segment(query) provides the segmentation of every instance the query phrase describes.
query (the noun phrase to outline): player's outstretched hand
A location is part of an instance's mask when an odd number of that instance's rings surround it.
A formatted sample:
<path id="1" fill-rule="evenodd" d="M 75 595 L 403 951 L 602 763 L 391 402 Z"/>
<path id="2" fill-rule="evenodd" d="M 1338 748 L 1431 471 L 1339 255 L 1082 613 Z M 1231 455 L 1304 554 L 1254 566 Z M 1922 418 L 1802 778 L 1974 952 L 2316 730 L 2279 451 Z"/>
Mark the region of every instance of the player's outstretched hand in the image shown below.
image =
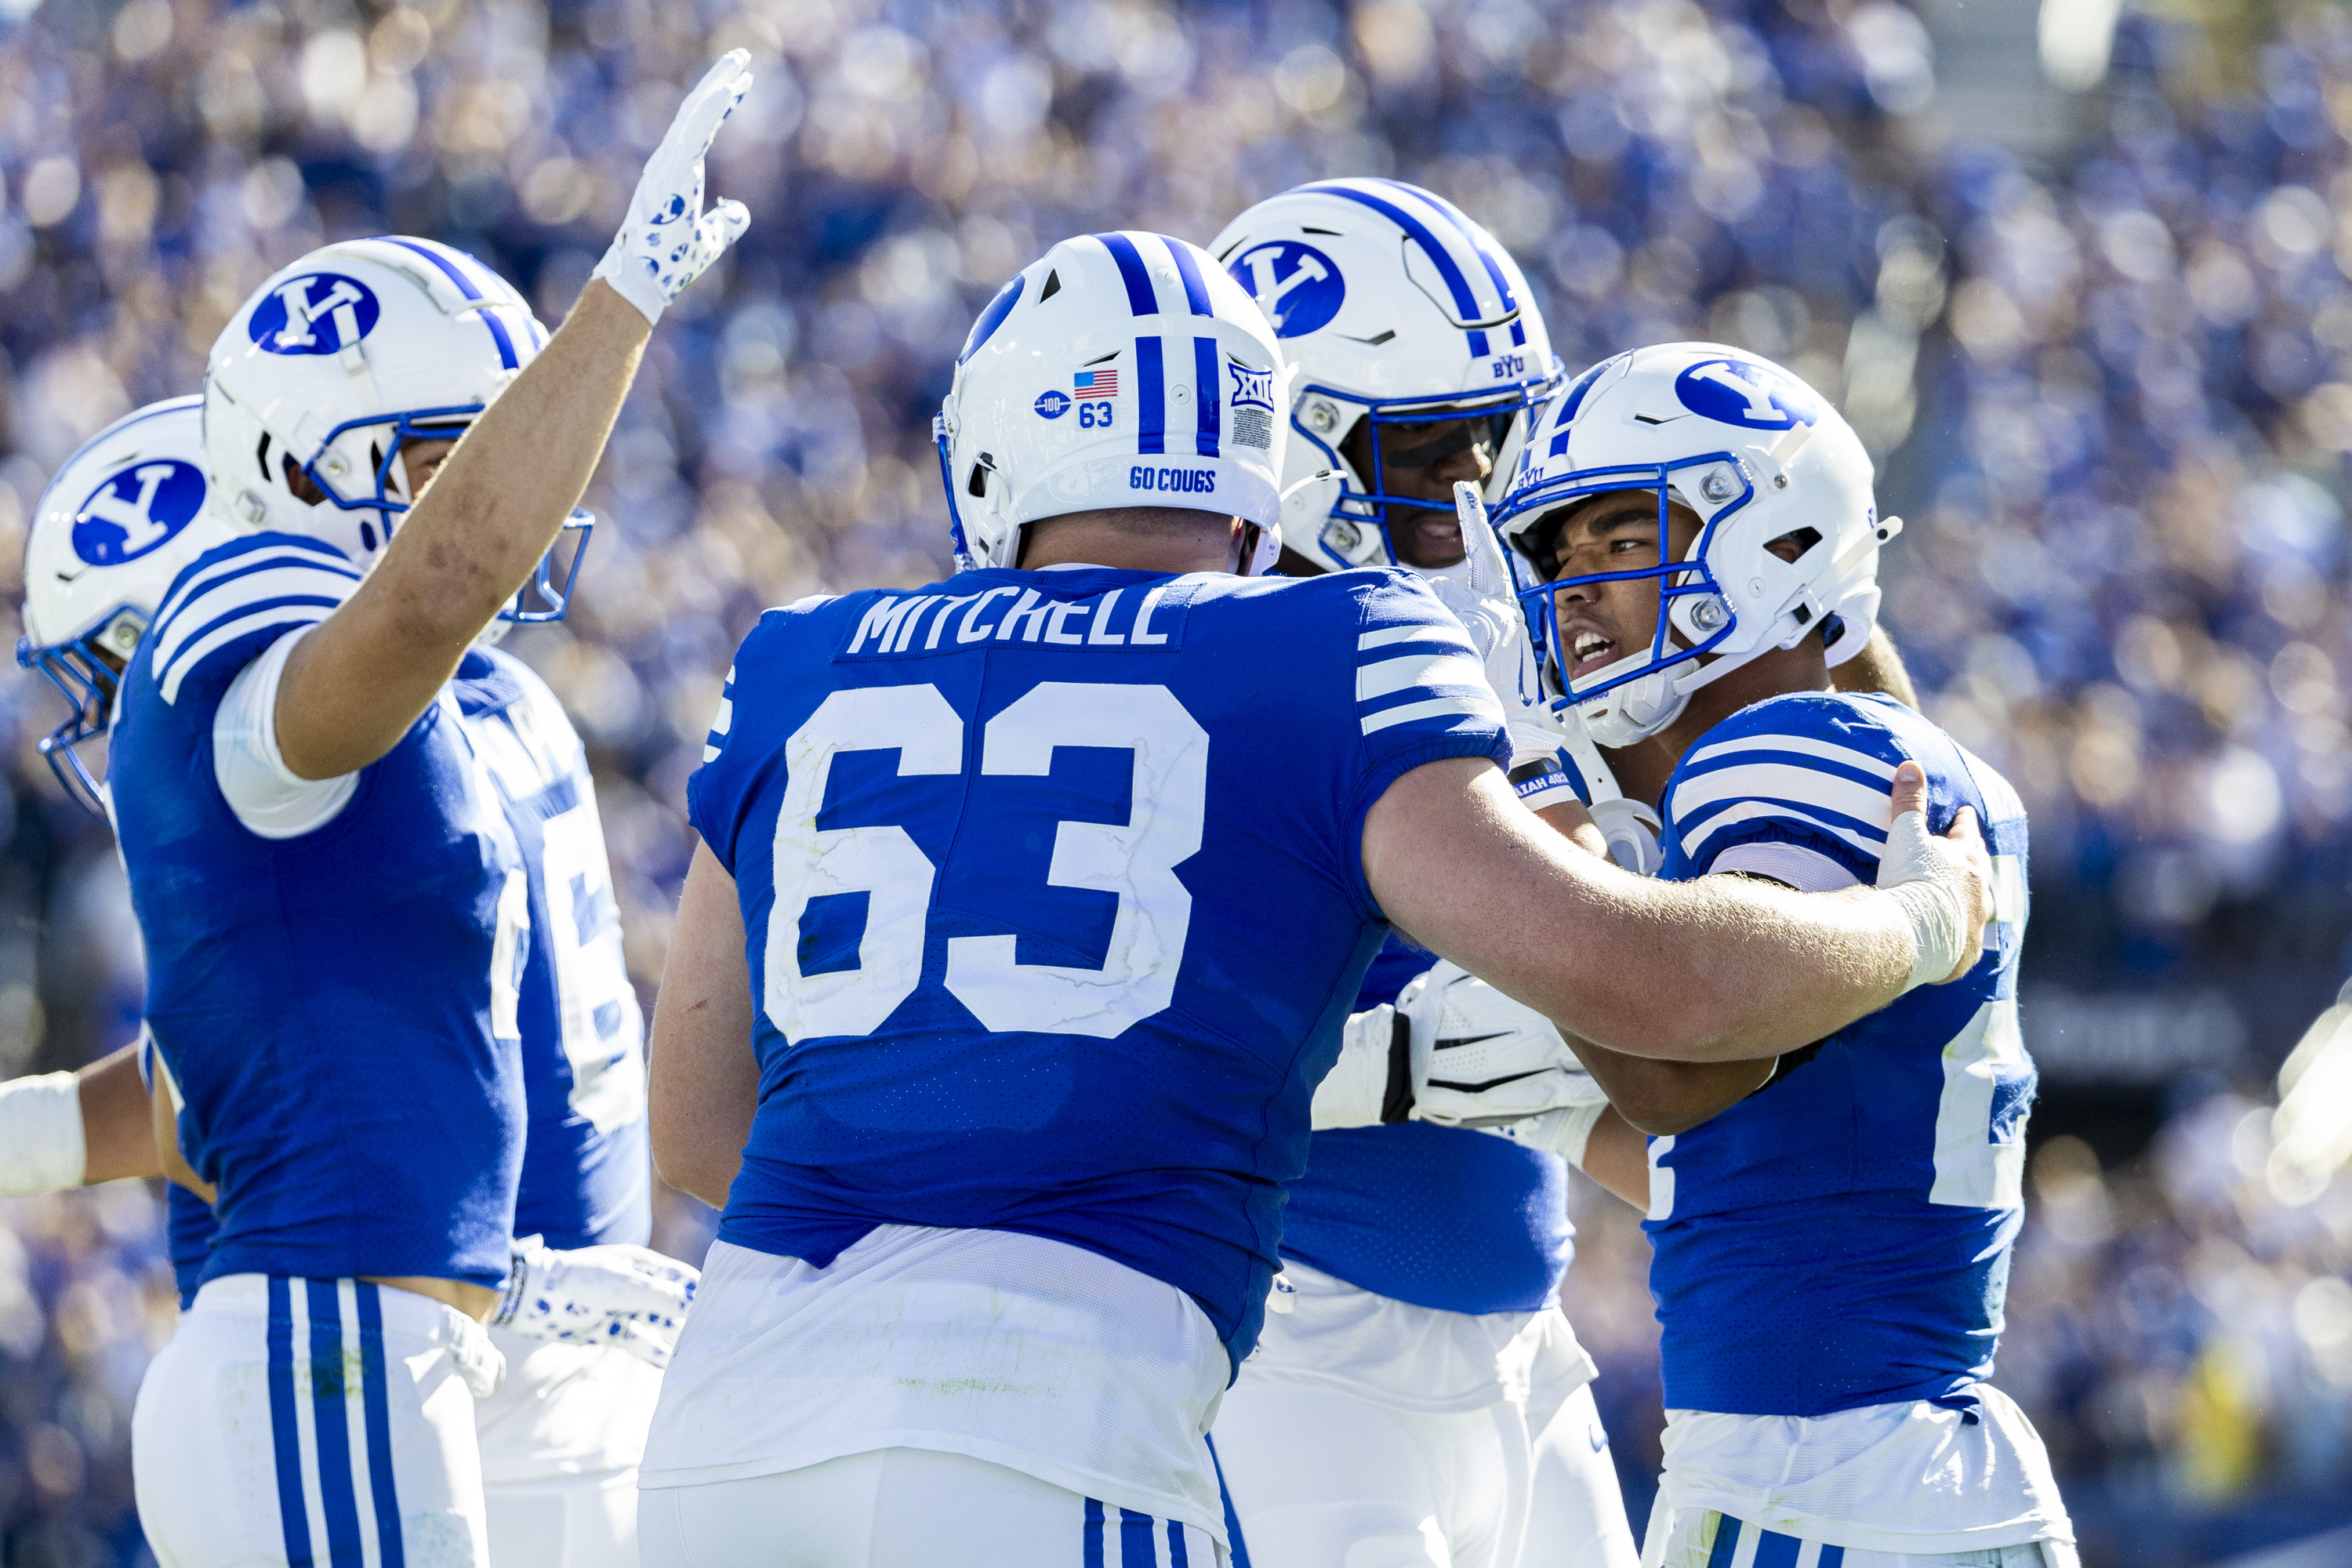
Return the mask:
<path id="1" fill-rule="evenodd" d="M 1907 761 L 1897 768 L 1893 784 L 1893 817 L 1876 885 L 1899 901 L 1911 920 L 1918 950 L 1909 986 L 1956 981 L 1973 968 L 1983 952 L 1984 929 L 1995 913 L 1991 865 L 1972 808 L 1961 807 L 1945 836 L 1934 837 L 1927 829 L 1927 786 L 1923 768 Z"/>
<path id="2" fill-rule="evenodd" d="M 549 1249 L 535 1237 L 517 1242 L 509 1279 L 492 1323 L 537 1339 L 566 1343 L 606 1345 L 621 1349 L 658 1368 L 667 1365 L 699 1279 L 698 1270 L 646 1247 L 631 1245 L 604 1245 L 567 1250 Z"/>
<path id="3" fill-rule="evenodd" d="M 1428 586 L 1464 626 L 1485 668 L 1487 680 L 1507 716 L 1520 713 L 1540 696 L 1531 648 L 1508 565 L 1475 486 L 1464 481 L 1455 486 L 1457 514 L 1465 550 L 1465 571 L 1460 577 L 1434 576 L 1425 578 Z"/>
<path id="4" fill-rule="evenodd" d="M 703 211 L 704 158 L 719 128 L 751 86 L 748 52 L 740 48 L 722 55 L 686 97 L 667 133 L 645 167 L 622 226 L 591 277 L 604 279 L 654 323 L 669 303 L 748 228 L 749 213 L 740 202 L 726 199 Z"/>
<path id="5" fill-rule="evenodd" d="M 1550 1021 L 1449 962 L 1441 961 L 1401 993 L 1395 1009 L 1409 1021 L 1413 1119 L 1458 1127 L 1486 1128 L 1605 1098 Z"/>

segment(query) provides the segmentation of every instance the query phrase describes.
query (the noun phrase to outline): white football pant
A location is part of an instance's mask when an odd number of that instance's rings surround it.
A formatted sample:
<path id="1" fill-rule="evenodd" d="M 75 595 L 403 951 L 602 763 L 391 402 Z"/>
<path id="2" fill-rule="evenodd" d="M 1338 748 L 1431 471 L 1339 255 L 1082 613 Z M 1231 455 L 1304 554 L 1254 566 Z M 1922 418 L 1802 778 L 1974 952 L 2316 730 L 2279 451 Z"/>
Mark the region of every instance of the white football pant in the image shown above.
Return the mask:
<path id="1" fill-rule="evenodd" d="M 1710 1568 L 2078 1568 L 2077 1550 L 2072 1543 L 2048 1541 L 1953 1553 L 1913 1554 L 1835 1546 L 1769 1531 L 1712 1510 L 1692 1508 L 1676 1510 L 1669 1522 L 1663 1509 L 1654 1514 L 1642 1560 L 1644 1568 L 1690 1563 Z"/>
<path id="2" fill-rule="evenodd" d="M 1228 1391 L 1211 1437 L 1239 1525 L 1241 1559 L 1252 1568 L 1633 1568 L 1635 1552 L 1613 1466 L 1588 1384 L 1547 1405 L 1503 1401 L 1469 1412 L 1434 1414 L 1405 1411 L 1335 1390 L 1242 1383 Z"/>
<path id="3" fill-rule="evenodd" d="M 499 1568 L 637 1568 L 637 1467 L 661 1384 L 661 1372 L 617 1348 L 546 1342 L 493 1328 L 488 1338 L 506 1358 L 506 1378 L 497 1392 L 475 1405 L 491 1561 Z"/>
<path id="4" fill-rule="evenodd" d="M 489 1562 L 473 1391 L 494 1384 L 499 1358 L 481 1324 L 423 1295 L 345 1279 L 313 1280 L 244 1273 L 205 1283 L 171 1341 L 150 1365 L 137 1396 L 132 1423 L 135 1494 L 145 1535 L 163 1568 L 267 1568 L 277 1564 L 368 1568 L 477 1568 Z"/>
<path id="5" fill-rule="evenodd" d="M 959 1454 L 899 1447 L 843 1457 L 799 1469 L 700 1485 L 646 1490 L 640 1496 L 640 1546 L 646 1568 L 1229 1568 L 1213 1538 L 1197 1527 L 1135 1513 L 1081 1496 L 1021 1472 Z"/>

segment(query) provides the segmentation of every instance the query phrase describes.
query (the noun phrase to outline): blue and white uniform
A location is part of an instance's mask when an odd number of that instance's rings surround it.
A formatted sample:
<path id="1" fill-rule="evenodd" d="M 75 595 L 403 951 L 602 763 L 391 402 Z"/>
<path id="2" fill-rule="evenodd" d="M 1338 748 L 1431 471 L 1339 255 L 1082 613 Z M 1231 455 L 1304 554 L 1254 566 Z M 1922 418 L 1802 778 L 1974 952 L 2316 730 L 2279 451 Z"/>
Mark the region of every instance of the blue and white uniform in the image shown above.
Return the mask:
<path id="1" fill-rule="evenodd" d="M 510 655 L 488 648 L 467 654 L 451 689 L 503 808 L 527 877 L 527 945 L 513 992 L 529 1120 L 513 1229 L 561 1249 L 650 1239 L 650 1157 L 646 1149 L 642 1017 L 623 959 L 616 906 L 585 752 L 560 703 L 537 675 Z M 654 1367 L 614 1349 L 552 1343 L 493 1328 L 489 1339 L 507 1360 L 505 1381 L 475 1408 L 492 1558 L 503 1565 L 623 1568 L 635 1563 L 635 1472 L 661 1376 Z M 217 1225 L 210 1206 L 176 1184 L 170 1188 L 170 1250 L 185 1309 L 192 1304 Z"/>
<path id="2" fill-rule="evenodd" d="M 743 645 L 689 801 L 691 820 L 738 888 L 747 931 L 761 1101 L 696 1307 L 669 1373 L 643 1476 L 649 1530 L 668 1489 L 780 1475 L 887 1449 L 967 1455 L 1069 1493 L 1070 1557 L 1104 1509 L 1182 1531 L 1205 1565 L 1227 1531 L 1205 1434 L 1234 1367 L 1255 1343 L 1281 1239 L 1283 1189 L 1306 1165 L 1309 1101 L 1386 928 L 1362 877 L 1363 815 L 1397 776 L 1441 758 L 1509 757 L 1499 710 L 1461 627 L 1418 581 L 1388 570 L 1301 581 L 1071 568 L 975 571 L 912 594 L 864 593 L 769 613 Z"/>
<path id="3" fill-rule="evenodd" d="M 1814 892 L 1874 882 L 1890 817 L 1889 788 L 1898 763 L 1916 760 L 1928 775 L 1930 831 L 1943 832 L 1962 805 L 1976 810 L 1997 872 L 1998 913 L 1979 964 L 1958 983 L 1922 988 L 1784 1061 L 1767 1087 L 1687 1132 L 1650 1140 L 1652 1286 L 1663 1328 L 1666 1466 L 1643 1560 L 1871 1564 L 1900 1558 L 2014 1548 L 2017 1562 L 2071 1561 L 2071 1530 L 2039 1437 L 2013 1403 L 1990 1385 L 2011 1249 L 2021 1217 L 2024 1129 L 2036 1079 L 2017 1026 L 2016 978 L 2026 919 L 2026 815 L 2009 784 L 1922 716 L 1886 697 L 1809 692 L 1762 700 L 1717 725 L 1691 746 L 1664 789 L 1664 878 L 1741 872 Z"/>
<path id="4" fill-rule="evenodd" d="M 383 758 L 337 781 L 299 780 L 275 753 L 276 684 L 296 640 L 352 592 L 360 574 L 333 546 L 264 532 L 207 551 L 175 580 L 126 671 L 109 764 L 117 828 L 147 950 L 147 1023 L 182 1098 L 181 1143 L 194 1171 L 217 1190 L 219 1224 L 193 1309 L 142 1385 L 133 1447 L 142 1518 L 161 1554 L 174 1562 L 487 1556 L 472 1401 L 495 1386 L 500 1359 L 479 1323 L 429 1299 L 357 1278 L 416 1275 L 495 1287 L 506 1279 L 527 1118 L 520 1044 L 499 975 L 515 968 L 527 900 L 516 839 L 449 691 Z"/>

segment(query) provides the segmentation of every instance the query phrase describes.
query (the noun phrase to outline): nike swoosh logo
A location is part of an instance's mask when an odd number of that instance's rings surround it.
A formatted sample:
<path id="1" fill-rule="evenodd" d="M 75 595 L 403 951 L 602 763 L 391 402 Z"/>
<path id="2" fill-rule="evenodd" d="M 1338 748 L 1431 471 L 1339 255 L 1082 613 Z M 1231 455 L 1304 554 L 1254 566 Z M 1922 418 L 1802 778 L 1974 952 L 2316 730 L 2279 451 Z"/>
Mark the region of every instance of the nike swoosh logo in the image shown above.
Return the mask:
<path id="1" fill-rule="evenodd" d="M 1536 1076 L 1548 1069 L 1533 1069 L 1527 1072 L 1513 1074 L 1478 1083 L 1441 1080 L 1433 1078 L 1427 1080 L 1427 1087 L 1467 1093 L 1476 1093 L 1511 1082 Z"/>
<path id="2" fill-rule="evenodd" d="M 1434 1048 L 1441 1050 L 1473 1045 L 1496 1038 L 1507 1037 L 1510 1031 L 1500 1031 L 1483 1036 L 1438 1039 Z"/>

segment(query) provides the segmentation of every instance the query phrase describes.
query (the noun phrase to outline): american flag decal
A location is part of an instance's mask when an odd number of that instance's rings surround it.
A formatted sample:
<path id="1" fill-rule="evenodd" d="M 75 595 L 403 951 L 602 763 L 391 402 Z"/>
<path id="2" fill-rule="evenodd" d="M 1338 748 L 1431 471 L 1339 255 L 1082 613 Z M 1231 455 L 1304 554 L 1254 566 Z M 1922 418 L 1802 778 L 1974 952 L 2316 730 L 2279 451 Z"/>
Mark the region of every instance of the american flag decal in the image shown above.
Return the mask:
<path id="1" fill-rule="evenodd" d="M 1076 372 L 1073 380 L 1074 396 L 1078 399 L 1116 396 L 1118 390 L 1117 369 Z"/>

